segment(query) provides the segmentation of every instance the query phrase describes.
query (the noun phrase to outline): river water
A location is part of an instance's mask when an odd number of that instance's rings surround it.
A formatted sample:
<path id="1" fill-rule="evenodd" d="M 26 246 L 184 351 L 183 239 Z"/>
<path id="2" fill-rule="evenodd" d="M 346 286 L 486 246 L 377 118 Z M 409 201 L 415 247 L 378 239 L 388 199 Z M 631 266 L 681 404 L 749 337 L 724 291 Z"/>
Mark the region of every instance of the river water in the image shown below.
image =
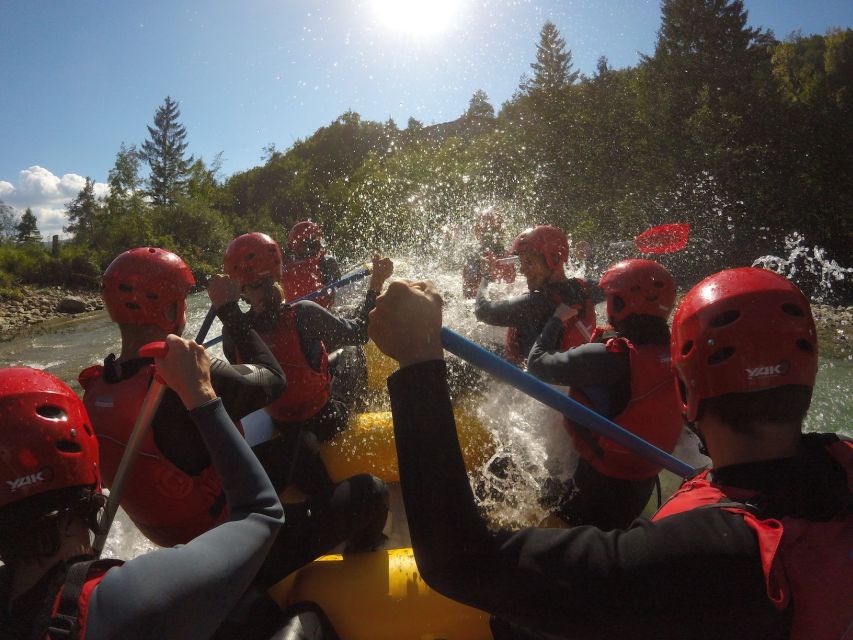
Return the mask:
<path id="1" fill-rule="evenodd" d="M 537 522 L 546 515 L 536 503 L 543 481 L 549 475 L 570 476 L 576 458 L 556 413 L 504 385 L 494 382 L 476 409 L 476 415 L 498 443 L 497 457 L 509 457 L 516 463 L 510 476 L 493 472 L 494 465 L 485 464 L 482 469 L 472 470 L 472 480 L 493 490 L 479 492 L 485 507 L 497 525 L 515 526 Z M 120 343 L 117 327 L 104 315 L 59 328 L 54 332 L 20 338 L 0 344 L 0 366 L 29 366 L 44 369 L 64 380 L 77 391 L 82 391 L 76 379 L 82 369 L 103 359 L 107 354 L 118 351 Z M 839 358 L 821 358 L 813 402 L 805 426 L 806 431 L 835 432 L 853 438 L 853 355 Z M 397 275 L 416 279 L 430 277 L 435 280 L 446 301 L 445 324 L 478 343 L 499 342 L 503 331 L 475 322 L 470 301 L 462 299 L 460 278 L 454 273 L 444 273 L 435 266 L 421 260 L 397 264 Z M 129 558 L 152 548 L 120 511 L 104 555 Z M 206 312 L 209 302 L 205 293 L 191 295 L 188 306 L 188 335 L 194 335 Z M 707 460 L 697 452 L 695 439 L 685 432 L 674 454 L 694 466 L 702 466 Z M 339 300 L 345 303 L 359 300 L 366 286 L 362 282 L 340 292 Z M 501 296 L 524 289 L 520 282 L 513 285 L 494 285 L 490 295 Z M 679 480 L 665 471 L 662 476 L 665 493 L 674 489 Z M 209 338 L 221 333 L 218 319 L 210 331 Z M 214 355 L 222 355 L 218 345 L 211 349 Z"/>

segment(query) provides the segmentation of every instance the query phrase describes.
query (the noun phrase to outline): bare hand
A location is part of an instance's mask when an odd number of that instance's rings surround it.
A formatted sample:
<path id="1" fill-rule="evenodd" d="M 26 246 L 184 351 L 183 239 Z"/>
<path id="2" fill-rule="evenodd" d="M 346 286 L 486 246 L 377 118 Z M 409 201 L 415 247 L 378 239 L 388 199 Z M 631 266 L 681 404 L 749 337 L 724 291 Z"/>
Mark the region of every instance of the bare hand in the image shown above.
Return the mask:
<path id="1" fill-rule="evenodd" d="M 241 286 L 228 276 L 223 274 L 215 274 L 210 280 L 208 287 L 208 294 L 214 307 L 218 309 L 230 302 L 237 302 L 240 297 Z"/>
<path id="2" fill-rule="evenodd" d="M 183 339 L 175 335 L 170 335 L 165 338 L 169 353 L 163 358 L 155 358 L 155 364 L 159 375 L 167 386 L 174 390 L 179 396 L 187 409 L 191 410 L 215 398 L 216 394 L 212 387 L 210 376 L 210 359 L 204 348 L 193 341 Z"/>
<path id="3" fill-rule="evenodd" d="M 369 284 L 369 289 L 380 292 L 385 281 L 392 275 L 394 266 L 390 258 L 383 257 L 378 253 L 374 253 L 372 257 L 371 277 Z"/>
<path id="4" fill-rule="evenodd" d="M 369 314 L 368 334 L 381 351 L 398 361 L 402 367 L 419 362 L 444 358 L 441 344 L 442 298 L 432 282 L 414 282 L 401 280 L 393 282 L 389 285 L 385 293 L 377 298 L 376 307 Z"/>

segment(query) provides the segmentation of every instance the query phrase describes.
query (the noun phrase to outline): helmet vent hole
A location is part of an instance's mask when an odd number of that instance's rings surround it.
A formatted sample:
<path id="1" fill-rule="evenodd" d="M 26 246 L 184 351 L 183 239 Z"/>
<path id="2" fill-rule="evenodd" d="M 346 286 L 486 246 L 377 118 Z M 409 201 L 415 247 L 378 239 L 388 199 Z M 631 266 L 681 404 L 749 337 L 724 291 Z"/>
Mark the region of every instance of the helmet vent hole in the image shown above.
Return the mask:
<path id="1" fill-rule="evenodd" d="M 79 453 L 83 450 L 80 444 L 73 441 L 63 440 L 56 443 L 56 448 L 60 451 L 66 453 Z"/>
<path id="2" fill-rule="evenodd" d="M 711 355 L 708 359 L 708 365 L 716 365 L 721 363 L 729 359 L 735 352 L 734 348 L 730 347 L 725 347 L 718 350 Z"/>
<path id="3" fill-rule="evenodd" d="M 67 416 L 66 412 L 60 407 L 53 405 L 43 405 L 36 408 L 36 413 L 41 417 L 49 420 L 60 421 L 66 420 Z"/>
<path id="4" fill-rule="evenodd" d="M 814 349 L 813 345 L 808 341 L 804 339 L 798 339 L 796 342 L 796 346 L 800 349 L 808 353 L 813 353 Z"/>
<path id="5" fill-rule="evenodd" d="M 146 298 L 150 300 L 155 301 L 157 300 L 159 296 L 156 293 L 150 292 L 146 294 Z"/>
<path id="6" fill-rule="evenodd" d="M 693 350 L 694 342 L 693 340 L 687 342 L 682 346 L 681 353 L 682 356 L 685 356 Z"/>
<path id="7" fill-rule="evenodd" d="M 800 307 L 796 305 L 791 303 L 787 303 L 782 306 L 782 311 L 787 314 L 792 316 L 799 317 L 805 317 L 805 313 Z"/>
<path id="8" fill-rule="evenodd" d="M 665 287 L 665 283 L 660 281 L 657 281 L 657 280 L 653 282 L 652 286 L 659 289 Z"/>
<path id="9" fill-rule="evenodd" d="M 679 376 L 677 379 L 679 395 L 681 400 L 682 404 L 687 404 L 687 389 L 685 384 Z"/>
<path id="10" fill-rule="evenodd" d="M 255 258 L 256 254 L 253 252 L 251 252 L 247 254 L 246 257 L 247 260 L 251 260 Z"/>
<path id="11" fill-rule="evenodd" d="M 723 327 L 732 323 L 740 317 L 740 312 L 737 310 L 729 310 L 711 319 L 709 326 L 715 328 Z"/>
<path id="12" fill-rule="evenodd" d="M 131 302 L 127 302 L 126 304 L 125 302 L 125 307 L 130 310 L 134 310 L 135 311 L 140 309 L 141 308 L 138 304 Z"/>
<path id="13" fill-rule="evenodd" d="M 119 291 L 126 292 L 132 292 L 134 288 L 130 285 L 124 283 L 120 283 L 118 286 Z"/>

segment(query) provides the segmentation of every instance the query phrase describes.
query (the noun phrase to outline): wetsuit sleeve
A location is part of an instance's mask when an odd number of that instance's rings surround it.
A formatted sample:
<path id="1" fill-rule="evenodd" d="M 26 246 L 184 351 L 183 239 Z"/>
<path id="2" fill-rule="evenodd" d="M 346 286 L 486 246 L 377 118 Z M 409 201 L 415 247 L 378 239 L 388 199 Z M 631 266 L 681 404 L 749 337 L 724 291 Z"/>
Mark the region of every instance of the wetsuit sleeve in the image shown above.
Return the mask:
<path id="1" fill-rule="evenodd" d="M 226 496 L 230 515 L 226 521 L 182 546 L 154 551 L 138 557 L 117 568 L 110 570 L 94 591 L 90 602 L 87 640 L 98 640 L 111 638 L 168 639 L 203 638 L 211 635 L 247 588 L 261 565 L 283 522 L 283 510 L 267 475 L 217 399 L 193 410 L 192 417 L 203 437 L 221 479 Z"/>
<path id="2" fill-rule="evenodd" d="M 491 532 L 477 508 L 460 451 L 447 386 L 444 362 L 434 361 L 406 367 L 388 378 L 401 483 L 413 547 L 420 572 L 429 585 L 448 597 L 491 613 L 508 622 L 562 637 L 610 638 L 614 637 L 657 638 L 786 637 L 778 632 L 784 616 L 774 610 L 766 595 L 755 536 L 739 516 L 715 508 L 673 516 L 655 524 L 640 520 L 628 531 L 604 532 L 596 528 L 550 529 L 527 528 L 516 532 Z M 741 620 L 741 635 L 730 626 Z"/>
<path id="3" fill-rule="evenodd" d="M 237 420 L 273 402 L 286 388 L 285 377 L 277 361 L 261 338 L 248 324 L 236 303 L 230 303 L 220 308 L 217 314 L 223 322 L 224 344 L 232 350 L 239 348 L 248 364 L 233 365 L 219 358 L 211 358 L 211 379 L 214 389 L 221 399 L 226 411 L 233 420 Z M 177 468 L 190 475 L 197 475 L 210 465 L 211 459 L 201 435 L 177 395 L 172 390 L 167 390 L 152 423 L 153 435 L 158 448 Z"/>
<path id="4" fill-rule="evenodd" d="M 542 292 L 532 292 L 523 295 L 501 300 L 488 300 L 478 294 L 474 306 L 474 312 L 477 320 L 493 326 L 522 327 L 533 326 L 538 328 L 544 324 L 548 316 L 552 313 L 555 306 Z"/>
<path id="5" fill-rule="evenodd" d="M 222 306 L 216 313 L 223 323 L 223 351 L 230 362 L 234 362 L 238 351 L 245 364 L 230 364 L 220 359 L 213 359 L 211 367 L 211 377 L 214 389 L 223 402 L 227 412 L 235 420 L 271 403 L 284 391 L 286 383 L 284 374 L 277 360 L 240 310 L 235 301 Z"/>
<path id="6" fill-rule="evenodd" d="M 332 313 L 316 303 L 309 301 L 298 302 L 294 306 L 296 310 L 296 324 L 301 338 L 304 353 L 311 353 L 310 342 L 322 339 L 329 353 L 345 346 L 361 344 L 365 344 L 368 340 L 367 329 L 369 312 L 375 307 L 376 293 L 369 290 L 357 317 L 352 319 L 345 318 Z"/>
<path id="7" fill-rule="evenodd" d="M 590 343 L 565 351 L 556 351 L 562 335 L 563 325 L 559 319 L 551 317 L 530 352 L 527 364 L 528 372 L 547 383 L 578 387 L 603 386 L 623 386 L 626 382 L 630 383 L 630 360 L 627 352 L 608 352 L 605 345 L 601 343 Z"/>

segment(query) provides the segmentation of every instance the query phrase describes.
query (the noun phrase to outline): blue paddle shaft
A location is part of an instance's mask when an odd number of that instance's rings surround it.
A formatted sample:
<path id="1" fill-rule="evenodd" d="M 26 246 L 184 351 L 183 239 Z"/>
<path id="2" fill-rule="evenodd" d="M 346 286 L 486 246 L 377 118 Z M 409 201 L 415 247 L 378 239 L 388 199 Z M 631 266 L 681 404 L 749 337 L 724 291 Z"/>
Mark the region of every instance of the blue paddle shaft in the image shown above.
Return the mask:
<path id="1" fill-rule="evenodd" d="M 451 330 L 445 327 L 441 332 L 443 348 L 548 406 L 558 411 L 573 421 L 617 443 L 651 463 L 662 467 L 683 478 L 693 477 L 698 471 L 689 465 L 602 416 L 580 403 Z"/>
<path id="2" fill-rule="evenodd" d="M 368 267 L 364 267 L 349 275 L 327 285 L 322 288 L 290 301 L 289 304 L 307 300 L 312 300 L 317 297 L 332 291 L 333 290 L 360 280 L 369 275 L 371 271 Z M 206 348 L 216 345 L 224 339 L 221 335 L 207 342 L 202 345 Z"/>

